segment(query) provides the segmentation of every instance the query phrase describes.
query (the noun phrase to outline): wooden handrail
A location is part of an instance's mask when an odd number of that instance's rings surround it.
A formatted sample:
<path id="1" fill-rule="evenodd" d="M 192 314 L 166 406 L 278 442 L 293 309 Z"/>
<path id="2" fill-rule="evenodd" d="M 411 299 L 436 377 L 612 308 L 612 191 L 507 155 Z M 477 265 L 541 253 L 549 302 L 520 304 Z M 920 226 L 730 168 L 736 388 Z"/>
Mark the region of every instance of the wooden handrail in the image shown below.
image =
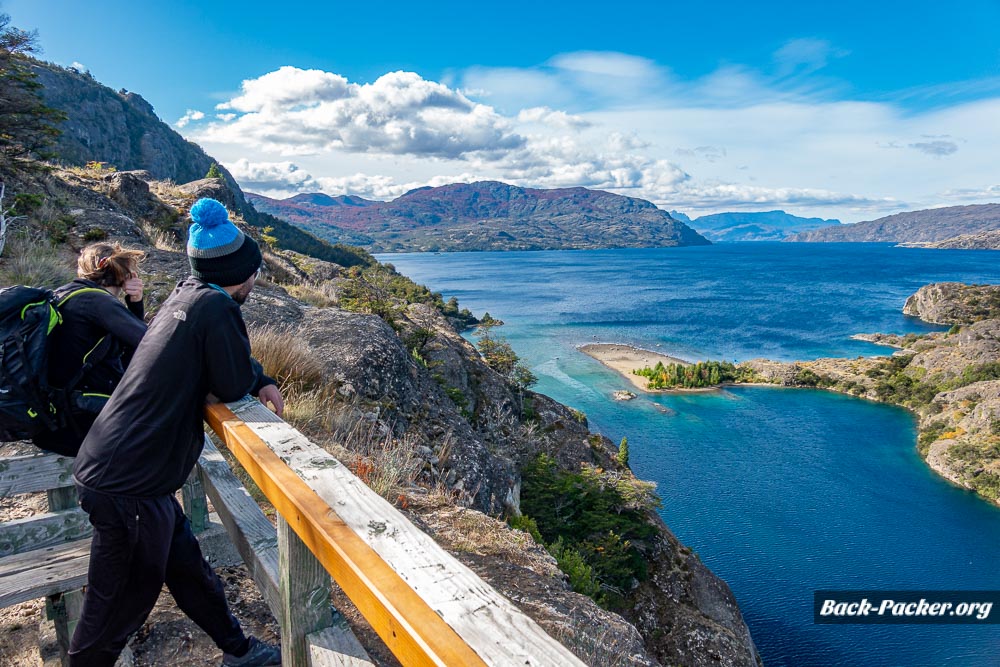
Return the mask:
<path id="1" fill-rule="evenodd" d="M 315 602 L 322 587 L 309 562 L 312 557 L 332 576 L 403 665 L 429 665 L 511 667 L 581 667 L 585 664 L 507 599 L 408 520 L 406 516 L 362 482 L 327 451 L 311 441 L 256 400 L 248 398 L 234 404 L 208 406 L 205 418 L 279 512 L 279 556 L 293 560 L 280 574 L 283 589 L 281 609 L 277 610 L 283 629 L 283 642 L 299 657 L 291 658 L 286 665 L 309 665 L 309 658 L 300 651 L 302 635 L 312 637 L 309 619 L 285 630 L 285 622 L 302 614 L 316 614 Z M 307 597 L 311 611 L 301 611 Z M 287 552 L 280 547 L 285 538 Z"/>
<path id="2" fill-rule="evenodd" d="M 333 577 L 397 658 L 405 665 L 470 666 L 487 665 L 479 656 L 382 558 L 337 516 L 336 512 L 322 499 L 256 434 L 225 405 L 215 404 L 207 407 L 206 418 L 211 427 L 233 453 L 265 495 L 304 543 Z"/>

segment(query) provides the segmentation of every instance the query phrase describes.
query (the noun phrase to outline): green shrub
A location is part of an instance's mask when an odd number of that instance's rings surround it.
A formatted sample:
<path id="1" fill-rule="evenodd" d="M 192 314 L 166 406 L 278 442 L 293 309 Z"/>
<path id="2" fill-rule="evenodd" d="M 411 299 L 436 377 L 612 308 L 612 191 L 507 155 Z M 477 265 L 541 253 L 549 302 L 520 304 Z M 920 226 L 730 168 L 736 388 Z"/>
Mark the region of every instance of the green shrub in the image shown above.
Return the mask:
<path id="1" fill-rule="evenodd" d="M 534 540 L 539 544 L 544 544 L 543 540 L 535 520 L 522 514 L 522 515 L 513 516 L 509 517 L 507 521 L 511 528 L 526 532 L 531 535 Z"/>
<path id="2" fill-rule="evenodd" d="M 93 227 L 85 232 L 82 238 L 84 241 L 91 242 L 103 241 L 108 238 L 108 233 L 103 228 L 97 227 Z"/>
<path id="3" fill-rule="evenodd" d="M 656 528 L 646 519 L 646 512 L 658 502 L 651 493 L 651 488 L 626 478 L 608 476 L 593 468 L 583 467 L 579 473 L 559 469 L 552 457 L 541 453 L 522 470 L 522 512 L 536 521 L 540 535 L 551 550 L 560 543 L 560 551 L 573 550 L 566 557 L 568 566 L 580 569 L 575 560 L 577 554 L 591 570 L 593 578 L 601 584 L 603 595 L 590 595 L 606 606 L 617 606 L 623 592 L 631 590 L 637 581 L 644 581 L 649 576 L 643 550 L 656 535 Z M 579 575 L 582 580 L 587 580 L 581 569 Z"/>
<path id="4" fill-rule="evenodd" d="M 566 545 L 561 537 L 547 548 L 556 560 L 560 570 L 567 574 L 571 588 L 576 592 L 587 596 L 599 601 L 602 596 L 601 586 L 596 577 L 593 569 L 587 562 L 581 553 L 571 546 Z"/>

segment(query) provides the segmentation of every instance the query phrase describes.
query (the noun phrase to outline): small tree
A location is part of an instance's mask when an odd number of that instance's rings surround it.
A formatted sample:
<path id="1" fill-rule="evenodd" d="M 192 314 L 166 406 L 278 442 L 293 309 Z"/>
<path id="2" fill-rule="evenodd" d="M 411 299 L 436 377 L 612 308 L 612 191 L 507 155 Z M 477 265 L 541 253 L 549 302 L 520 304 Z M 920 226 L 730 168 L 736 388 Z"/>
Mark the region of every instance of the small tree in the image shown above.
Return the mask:
<path id="1" fill-rule="evenodd" d="M 15 203 L 9 207 L 5 207 L 3 202 L 5 195 L 5 183 L 0 182 L 0 255 L 2 255 L 5 245 L 8 225 L 17 220 L 26 216 L 7 217 L 13 212 L 17 205 L 15 198 Z"/>
<path id="2" fill-rule="evenodd" d="M 205 178 L 212 178 L 223 179 L 224 176 L 219 167 L 217 163 L 213 162 L 210 167 L 207 173 Z"/>
<path id="3" fill-rule="evenodd" d="M 618 448 L 617 459 L 618 463 L 628 468 L 629 462 L 629 449 L 627 437 L 623 437 Z"/>
<path id="4" fill-rule="evenodd" d="M 29 55 L 37 50 L 37 33 L 24 31 L 10 25 L 10 17 L 6 14 L 0 14 L 0 154 L 8 159 L 24 158 L 29 156 L 52 157 L 47 149 L 61 133 L 55 125 L 66 119 L 66 114 L 45 105 L 40 94 L 41 87 L 30 67 L 31 61 Z"/>

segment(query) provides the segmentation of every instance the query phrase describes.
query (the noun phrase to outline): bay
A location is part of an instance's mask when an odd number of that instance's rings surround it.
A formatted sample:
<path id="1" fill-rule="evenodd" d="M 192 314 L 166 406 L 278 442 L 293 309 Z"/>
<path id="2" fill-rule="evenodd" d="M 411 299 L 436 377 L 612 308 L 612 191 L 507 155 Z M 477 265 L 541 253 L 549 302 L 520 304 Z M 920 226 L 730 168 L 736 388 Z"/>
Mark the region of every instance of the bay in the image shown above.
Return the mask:
<path id="1" fill-rule="evenodd" d="M 379 255 L 406 275 L 481 315 L 485 310 L 506 324 L 499 330 L 540 379 L 535 389 L 586 413 L 592 428 L 615 440 L 628 436 L 633 471 L 658 484 L 667 525 L 732 587 L 766 665 L 1000 665 L 1000 626 L 814 626 L 811 593 L 821 589 L 937 589 L 1000 590 L 1000 510 L 935 475 L 917 455 L 915 419 L 902 409 L 822 391 L 748 387 L 695 395 L 646 395 L 625 404 L 610 400 L 612 391 L 629 387 L 627 381 L 575 349 L 589 342 L 627 343 L 689 360 L 769 358 L 783 360 L 887 354 L 892 350 L 849 338 L 852 334 L 874 332 L 916 333 L 944 329 L 901 314 L 904 298 L 929 282 L 1000 283 L 1000 254 L 992 251 L 949 251 L 895 248 L 884 244 L 764 244 L 655 249 Z"/>

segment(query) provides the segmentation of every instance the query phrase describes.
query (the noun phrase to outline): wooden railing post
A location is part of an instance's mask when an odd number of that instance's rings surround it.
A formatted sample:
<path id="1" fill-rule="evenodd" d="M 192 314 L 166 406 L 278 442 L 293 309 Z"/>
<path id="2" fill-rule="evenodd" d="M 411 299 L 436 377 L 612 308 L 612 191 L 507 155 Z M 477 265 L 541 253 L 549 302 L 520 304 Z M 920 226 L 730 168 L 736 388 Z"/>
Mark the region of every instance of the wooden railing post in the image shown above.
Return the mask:
<path id="1" fill-rule="evenodd" d="M 67 653 L 71 639 L 79 620 L 83 601 L 83 589 L 78 589 L 59 594 L 48 596 L 46 600 L 46 609 L 49 617 L 54 623 L 61 656 L 65 665 L 67 661 Z M 46 490 L 50 512 L 55 512 L 75 508 L 79 502 L 75 487 L 63 487 Z"/>
<path id="2" fill-rule="evenodd" d="M 310 633 L 330 627 L 334 622 L 330 602 L 330 575 L 293 530 L 282 516 L 278 515 L 277 526 L 279 565 L 279 591 L 281 603 L 279 618 L 282 641 L 282 667 L 308 667 L 310 663 L 308 642 L 306 636 Z"/>
<path id="3" fill-rule="evenodd" d="M 206 530 L 208 519 L 207 501 L 199 470 L 196 465 L 182 487 L 182 505 L 191 525 L 192 532 L 196 534 Z"/>

